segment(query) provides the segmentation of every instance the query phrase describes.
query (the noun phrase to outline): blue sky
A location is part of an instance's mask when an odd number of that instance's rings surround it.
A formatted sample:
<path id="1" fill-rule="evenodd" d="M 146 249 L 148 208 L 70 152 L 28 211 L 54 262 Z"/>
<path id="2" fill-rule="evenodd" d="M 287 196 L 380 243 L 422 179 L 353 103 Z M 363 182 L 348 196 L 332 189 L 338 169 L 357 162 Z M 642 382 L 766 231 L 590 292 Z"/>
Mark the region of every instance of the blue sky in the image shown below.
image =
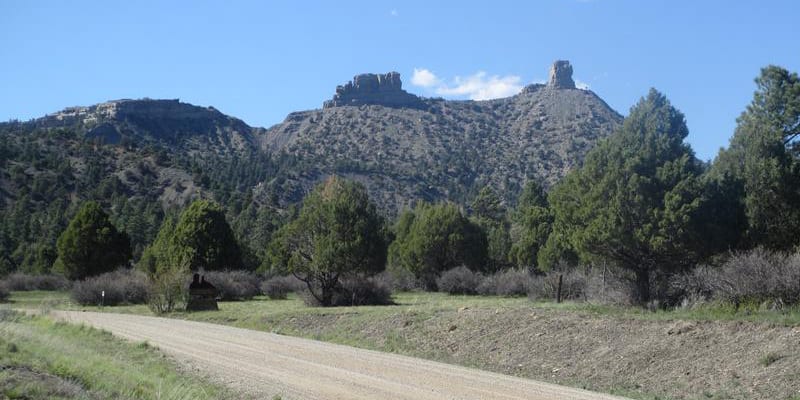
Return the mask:
<path id="1" fill-rule="evenodd" d="M 800 68 L 799 1 L 628 1 L 588 0 L 439 2 L 427 1 L 294 1 L 290 2 L 242 1 L 24 1 L 0 0 L 0 120 L 33 118 L 74 105 L 87 105 L 118 98 L 176 98 L 199 105 L 211 105 L 254 126 L 269 126 L 280 121 L 291 111 L 317 108 L 334 93 L 335 87 L 361 72 L 399 71 L 408 91 L 421 95 L 454 98 L 482 98 L 507 95 L 523 85 L 544 80 L 553 59 L 570 59 L 577 78 L 623 114 L 652 86 L 663 92 L 686 116 L 690 131 L 689 141 L 701 159 L 711 159 L 729 140 L 737 117 L 749 102 L 755 88 L 753 81 L 761 67 L 772 63 L 797 72 Z"/>

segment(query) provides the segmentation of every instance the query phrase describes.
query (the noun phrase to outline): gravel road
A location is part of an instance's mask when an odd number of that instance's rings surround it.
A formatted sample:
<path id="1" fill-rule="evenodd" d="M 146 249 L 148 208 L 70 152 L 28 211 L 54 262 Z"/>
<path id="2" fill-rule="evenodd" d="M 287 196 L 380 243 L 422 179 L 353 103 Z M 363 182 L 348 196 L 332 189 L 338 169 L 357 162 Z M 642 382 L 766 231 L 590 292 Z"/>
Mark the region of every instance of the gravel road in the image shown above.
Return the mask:
<path id="1" fill-rule="evenodd" d="M 53 311 L 51 315 L 73 323 L 83 323 L 112 332 L 116 336 L 135 341 L 147 341 L 186 366 L 230 387 L 244 397 L 269 398 L 278 393 L 283 399 L 432 399 L 604 400 L 622 398 L 473 369 L 392 354 L 366 350 L 311 340 L 213 324 L 163 318 L 106 313 Z"/>

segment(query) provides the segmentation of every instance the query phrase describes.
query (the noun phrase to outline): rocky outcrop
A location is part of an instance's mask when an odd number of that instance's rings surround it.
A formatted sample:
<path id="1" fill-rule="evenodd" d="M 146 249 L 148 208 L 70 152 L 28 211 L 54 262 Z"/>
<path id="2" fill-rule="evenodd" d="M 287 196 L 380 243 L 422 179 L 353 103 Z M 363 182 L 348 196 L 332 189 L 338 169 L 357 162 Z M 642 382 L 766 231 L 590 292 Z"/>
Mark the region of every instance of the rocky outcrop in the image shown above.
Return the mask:
<path id="1" fill-rule="evenodd" d="M 393 107 L 418 107 L 423 104 L 420 98 L 403 90 L 399 72 L 390 72 L 385 74 L 364 74 L 356 75 L 353 80 L 344 85 L 337 86 L 335 94 L 332 99 L 323 103 L 323 108 L 327 108 L 343 106 L 378 105 Z"/>
<path id="2" fill-rule="evenodd" d="M 573 69 L 569 62 L 565 60 L 556 60 L 552 66 L 549 73 L 549 80 L 547 86 L 551 88 L 562 89 L 575 89 L 576 87 L 572 77 Z"/>
<path id="3" fill-rule="evenodd" d="M 203 107 L 181 102 L 177 99 L 121 99 L 84 107 L 71 107 L 32 121 L 36 126 L 42 128 L 73 128 L 85 134 L 87 138 L 98 139 L 107 144 L 117 144 L 125 137 L 132 139 L 139 138 L 158 141 L 170 146 L 183 147 L 189 143 L 196 148 L 213 149 L 224 153 L 255 150 L 255 137 L 260 132 L 242 121 L 224 114 L 212 107 Z"/>

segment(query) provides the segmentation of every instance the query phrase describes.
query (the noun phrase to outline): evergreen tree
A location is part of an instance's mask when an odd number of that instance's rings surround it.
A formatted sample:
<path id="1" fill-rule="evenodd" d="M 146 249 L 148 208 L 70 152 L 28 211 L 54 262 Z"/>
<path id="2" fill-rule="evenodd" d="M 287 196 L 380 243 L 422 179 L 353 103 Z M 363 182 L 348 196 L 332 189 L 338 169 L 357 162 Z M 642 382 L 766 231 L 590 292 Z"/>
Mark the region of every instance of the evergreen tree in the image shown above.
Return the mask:
<path id="1" fill-rule="evenodd" d="M 125 264 L 131 257 L 131 251 L 129 239 L 124 233 L 120 233 L 110 222 L 108 216 L 96 202 L 87 202 L 81 208 L 58 239 L 57 244 L 58 259 L 56 263 L 58 270 L 68 278 L 74 280 L 88 277 L 111 271 Z"/>
<path id="2" fill-rule="evenodd" d="M 306 283 L 312 295 L 324 306 L 331 306 L 334 292 L 339 288 L 341 279 L 350 276 L 369 276 L 385 270 L 387 247 L 383 218 L 378 214 L 376 207 L 369 199 L 366 189 L 358 183 L 331 177 L 312 191 L 304 200 L 298 218 L 281 228 L 272 245 L 276 258 L 283 258 L 289 272 Z"/>
<path id="3" fill-rule="evenodd" d="M 481 229 L 462 214 L 458 207 L 451 203 L 432 205 L 423 202 L 413 210 L 413 217 L 406 214 L 400 218 L 397 230 L 397 236 L 390 249 L 393 264 L 406 268 L 422 280 L 428 289 L 436 289 L 436 277 L 443 271 L 463 265 L 474 270 L 484 269 L 487 258 L 487 239 Z"/>
<path id="4" fill-rule="evenodd" d="M 153 276 L 160 271 L 173 267 L 178 267 L 177 263 L 181 260 L 175 260 L 172 239 L 174 238 L 176 219 L 173 215 L 166 217 L 163 222 L 154 241 L 150 245 L 145 248 L 139 261 L 136 267 L 150 276 Z M 189 266 L 185 264 L 185 272 L 189 272 Z"/>
<path id="5" fill-rule="evenodd" d="M 737 120 L 737 127 L 728 149 L 721 151 L 712 168 L 712 176 L 717 186 L 733 194 L 739 193 L 736 199 L 746 218 L 746 241 L 749 246 L 761 245 L 775 249 L 788 249 L 800 243 L 797 233 L 800 229 L 800 143 L 797 139 L 800 135 L 800 80 L 797 75 L 775 65 L 762 69 L 760 76 L 756 79 L 757 89 L 751 103 Z"/>
<path id="6" fill-rule="evenodd" d="M 554 212 L 553 231 L 546 246 L 550 248 L 545 254 L 553 254 L 554 249 L 573 251 L 585 261 L 606 260 L 634 273 L 639 299 L 643 304 L 651 299 L 651 281 L 665 282 L 664 276 L 686 268 L 694 261 L 700 241 L 694 226 L 702 202 L 700 180 L 702 167 L 684 140 L 688 133 L 683 114 L 670 105 L 665 96 L 653 89 L 632 108 L 622 127 L 589 152 L 583 166 L 569 174 L 552 192 L 549 198 Z"/>
<path id="7" fill-rule="evenodd" d="M 170 240 L 169 252 L 174 264 L 187 265 L 193 270 L 212 270 L 241 269 L 243 264 L 240 248 L 220 206 L 208 200 L 195 200 L 187 209 L 183 211 L 174 229 L 174 233 Z"/>
<path id="8" fill-rule="evenodd" d="M 550 234 L 553 220 L 553 216 L 548 204 L 544 190 L 534 181 L 529 181 L 523 189 L 517 208 L 514 212 L 510 233 L 512 244 L 509 254 L 509 260 L 520 267 L 533 268 L 537 266 L 537 259 L 540 248 L 544 246 Z"/>
<path id="9" fill-rule="evenodd" d="M 511 249 L 510 226 L 505 207 L 500 199 L 491 187 L 485 186 L 478 194 L 473 201 L 471 205 L 473 222 L 481 228 L 486 236 L 487 240 L 487 251 L 488 261 L 485 269 L 491 271 L 496 271 L 508 267 L 509 253 Z"/>

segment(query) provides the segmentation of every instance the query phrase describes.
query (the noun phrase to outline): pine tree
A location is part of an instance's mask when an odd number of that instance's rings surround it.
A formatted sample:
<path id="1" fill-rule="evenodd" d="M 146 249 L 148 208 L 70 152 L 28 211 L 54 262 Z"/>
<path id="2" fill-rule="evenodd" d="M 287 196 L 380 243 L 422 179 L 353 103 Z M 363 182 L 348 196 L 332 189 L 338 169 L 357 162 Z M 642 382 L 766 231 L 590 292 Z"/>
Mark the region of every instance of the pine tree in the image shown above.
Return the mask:
<path id="1" fill-rule="evenodd" d="M 751 103 L 738 119 L 738 124 L 728 149 L 722 150 L 713 165 L 712 175 L 718 187 L 734 194 L 739 193 L 738 202 L 746 217 L 746 245 L 753 246 L 760 245 L 775 249 L 789 249 L 800 243 L 797 233 L 800 229 L 800 143 L 797 139 L 800 135 L 800 80 L 797 74 L 776 66 L 768 66 L 762 70 L 756 82 L 758 88 Z"/>
<path id="2" fill-rule="evenodd" d="M 56 262 L 57 270 L 70 279 L 81 279 L 111 271 L 126 264 L 131 257 L 130 243 L 127 235 L 118 231 L 115 226 L 110 223 L 108 216 L 96 202 L 87 202 L 81 208 L 58 239 L 57 244 L 57 250 L 58 258 Z"/>
<path id="3" fill-rule="evenodd" d="M 331 177 L 313 190 L 304 200 L 298 218 L 283 227 L 277 234 L 272 247 L 279 250 L 274 253 L 286 263 L 289 272 L 306 283 L 311 293 L 322 306 L 330 306 L 335 292 L 339 287 L 341 278 L 356 276 L 371 276 L 386 269 L 387 245 L 383 219 L 378 213 L 376 207 L 370 200 L 364 186 L 358 183 Z"/>
<path id="4" fill-rule="evenodd" d="M 554 189 L 549 198 L 554 212 L 553 232 L 548 239 L 546 254 L 552 254 L 555 249 L 574 252 L 585 261 L 606 260 L 633 273 L 640 302 L 645 303 L 651 299 L 651 285 L 653 281 L 665 282 L 663 277 L 687 267 L 693 262 L 700 241 L 693 226 L 702 202 L 700 178 L 702 167 L 689 146 L 684 141 L 688 133 L 683 114 L 670 105 L 665 96 L 653 89 L 632 108 L 622 127 L 588 153 L 584 165 L 571 173 Z"/>

